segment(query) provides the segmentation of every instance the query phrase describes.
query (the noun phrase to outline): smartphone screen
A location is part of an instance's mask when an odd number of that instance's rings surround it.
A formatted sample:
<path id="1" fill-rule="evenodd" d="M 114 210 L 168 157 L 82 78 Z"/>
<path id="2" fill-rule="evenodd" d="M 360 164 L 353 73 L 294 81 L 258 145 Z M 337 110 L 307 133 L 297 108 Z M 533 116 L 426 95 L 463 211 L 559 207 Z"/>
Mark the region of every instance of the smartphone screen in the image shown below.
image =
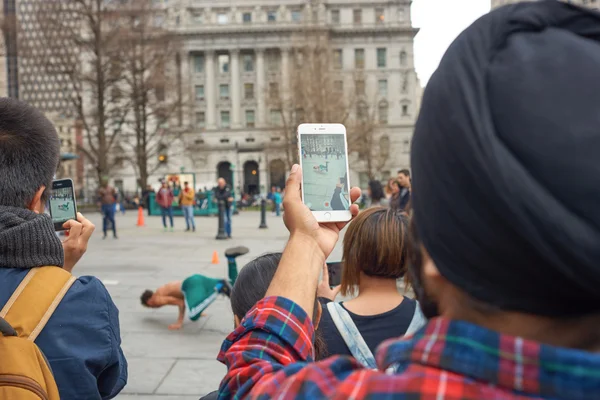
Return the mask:
<path id="1" fill-rule="evenodd" d="M 49 195 L 48 208 L 56 231 L 64 230 L 63 225 L 66 221 L 78 218 L 77 217 L 77 213 L 73 182 L 71 179 L 63 179 L 53 181 L 51 190 Z"/>
<path id="2" fill-rule="evenodd" d="M 350 205 L 348 173 L 348 162 L 345 129 L 341 124 L 327 124 L 321 125 L 307 124 L 313 128 L 299 127 L 299 134 L 300 154 L 303 173 L 302 191 L 304 203 L 314 212 L 323 217 L 321 220 L 341 221 L 350 219 L 349 209 Z"/>
<path id="3" fill-rule="evenodd" d="M 329 280 L 329 284 L 332 288 L 341 284 L 342 266 L 342 262 L 328 262 L 327 264 L 328 270 Z"/>

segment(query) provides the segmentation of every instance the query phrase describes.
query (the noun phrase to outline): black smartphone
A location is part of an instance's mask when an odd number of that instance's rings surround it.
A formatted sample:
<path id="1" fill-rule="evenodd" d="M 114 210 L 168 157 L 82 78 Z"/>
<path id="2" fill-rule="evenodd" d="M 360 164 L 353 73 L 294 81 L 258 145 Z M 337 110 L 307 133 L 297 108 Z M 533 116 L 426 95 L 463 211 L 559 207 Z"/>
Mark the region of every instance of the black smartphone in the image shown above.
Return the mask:
<path id="1" fill-rule="evenodd" d="M 329 277 L 329 284 L 332 288 L 341 284 L 342 266 L 342 262 L 327 262 L 328 273 Z"/>
<path id="2" fill-rule="evenodd" d="M 73 181 L 70 179 L 61 179 L 52 181 L 52 187 L 49 194 L 48 205 L 48 209 L 54 225 L 55 231 L 60 231 L 64 230 L 63 225 L 68 220 L 77 220 L 77 212 Z"/>

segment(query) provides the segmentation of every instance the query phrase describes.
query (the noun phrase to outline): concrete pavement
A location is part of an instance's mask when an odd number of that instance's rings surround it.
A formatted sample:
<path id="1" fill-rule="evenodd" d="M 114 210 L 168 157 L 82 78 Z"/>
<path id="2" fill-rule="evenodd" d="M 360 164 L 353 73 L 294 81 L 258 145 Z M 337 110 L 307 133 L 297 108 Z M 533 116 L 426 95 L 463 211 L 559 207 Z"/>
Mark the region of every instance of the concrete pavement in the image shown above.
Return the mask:
<path id="1" fill-rule="evenodd" d="M 136 228 L 137 212 L 129 210 L 125 216 L 117 215 L 118 241 L 110 236 L 103 241 L 101 218 L 99 214 L 86 215 L 96 224 L 96 231 L 92 238 L 86 255 L 73 272 L 77 275 L 94 275 L 104 282 L 120 311 L 122 346 L 129 363 L 129 382 L 117 399 L 122 400 L 140 399 L 181 400 L 195 399 L 217 388 L 226 368 L 215 360 L 223 339 L 233 329 L 233 315 L 227 298 L 220 296 L 205 312 L 207 316 L 194 323 L 187 321 L 181 331 L 169 331 L 166 327 L 177 319 L 177 309 L 173 307 L 151 310 L 142 307 L 139 298 L 144 289 L 152 290 L 169 281 L 180 280 L 197 272 L 212 277 L 226 277 L 227 263 L 223 253 L 226 248 L 242 245 L 250 248 L 250 253 L 239 258 L 239 266 L 264 253 L 283 250 L 288 237 L 283 221 L 268 213 L 267 221 L 269 229 L 259 231 L 260 217 L 258 212 L 243 212 L 233 218 L 233 240 L 216 241 L 217 219 L 213 217 L 196 218 L 197 233 L 184 233 L 185 225 L 183 218 L 175 218 L 175 232 L 163 233 L 160 217 L 146 217 L 146 227 Z M 336 261 L 341 260 L 341 245 L 339 244 L 329 260 Z M 218 251 L 220 262 L 217 266 L 211 264 L 212 252 Z"/>

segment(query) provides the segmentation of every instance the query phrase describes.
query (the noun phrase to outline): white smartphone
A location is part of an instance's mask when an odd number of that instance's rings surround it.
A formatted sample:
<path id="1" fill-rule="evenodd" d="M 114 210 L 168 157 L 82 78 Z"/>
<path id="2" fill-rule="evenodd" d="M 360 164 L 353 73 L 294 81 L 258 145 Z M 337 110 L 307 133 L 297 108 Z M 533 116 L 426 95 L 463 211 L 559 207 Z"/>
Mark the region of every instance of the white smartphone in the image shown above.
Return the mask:
<path id="1" fill-rule="evenodd" d="M 349 209 L 351 203 L 349 193 L 350 189 L 347 142 L 346 137 L 346 128 L 341 124 L 302 124 L 298 128 L 299 157 L 302 170 L 302 195 L 303 201 L 312 211 L 318 222 L 339 222 L 348 221 L 352 218 Z"/>

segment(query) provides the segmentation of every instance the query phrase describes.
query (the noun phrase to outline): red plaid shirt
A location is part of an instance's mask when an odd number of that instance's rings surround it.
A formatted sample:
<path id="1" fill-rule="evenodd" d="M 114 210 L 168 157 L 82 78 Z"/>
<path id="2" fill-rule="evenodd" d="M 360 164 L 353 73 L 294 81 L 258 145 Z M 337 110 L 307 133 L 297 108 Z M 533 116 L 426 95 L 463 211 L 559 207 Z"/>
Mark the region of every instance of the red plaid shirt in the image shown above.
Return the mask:
<path id="1" fill-rule="evenodd" d="M 507 336 L 467 323 L 436 318 L 411 338 L 390 340 L 379 347 L 377 354 L 378 371 L 368 370 L 349 357 L 336 356 L 317 363 L 313 362 L 313 325 L 306 313 L 296 304 L 284 298 L 270 297 L 261 301 L 249 312 L 240 326 L 224 342 L 218 359 L 227 365 L 229 371 L 220 386 L 220 399 L 242 398 L 315 399 L 390 399 L 408 400 L 429 399 L 435 400 L 524 399 L 600 399 L 600 355 L 574 350 L 547 346 L 520 338 Z"/>

